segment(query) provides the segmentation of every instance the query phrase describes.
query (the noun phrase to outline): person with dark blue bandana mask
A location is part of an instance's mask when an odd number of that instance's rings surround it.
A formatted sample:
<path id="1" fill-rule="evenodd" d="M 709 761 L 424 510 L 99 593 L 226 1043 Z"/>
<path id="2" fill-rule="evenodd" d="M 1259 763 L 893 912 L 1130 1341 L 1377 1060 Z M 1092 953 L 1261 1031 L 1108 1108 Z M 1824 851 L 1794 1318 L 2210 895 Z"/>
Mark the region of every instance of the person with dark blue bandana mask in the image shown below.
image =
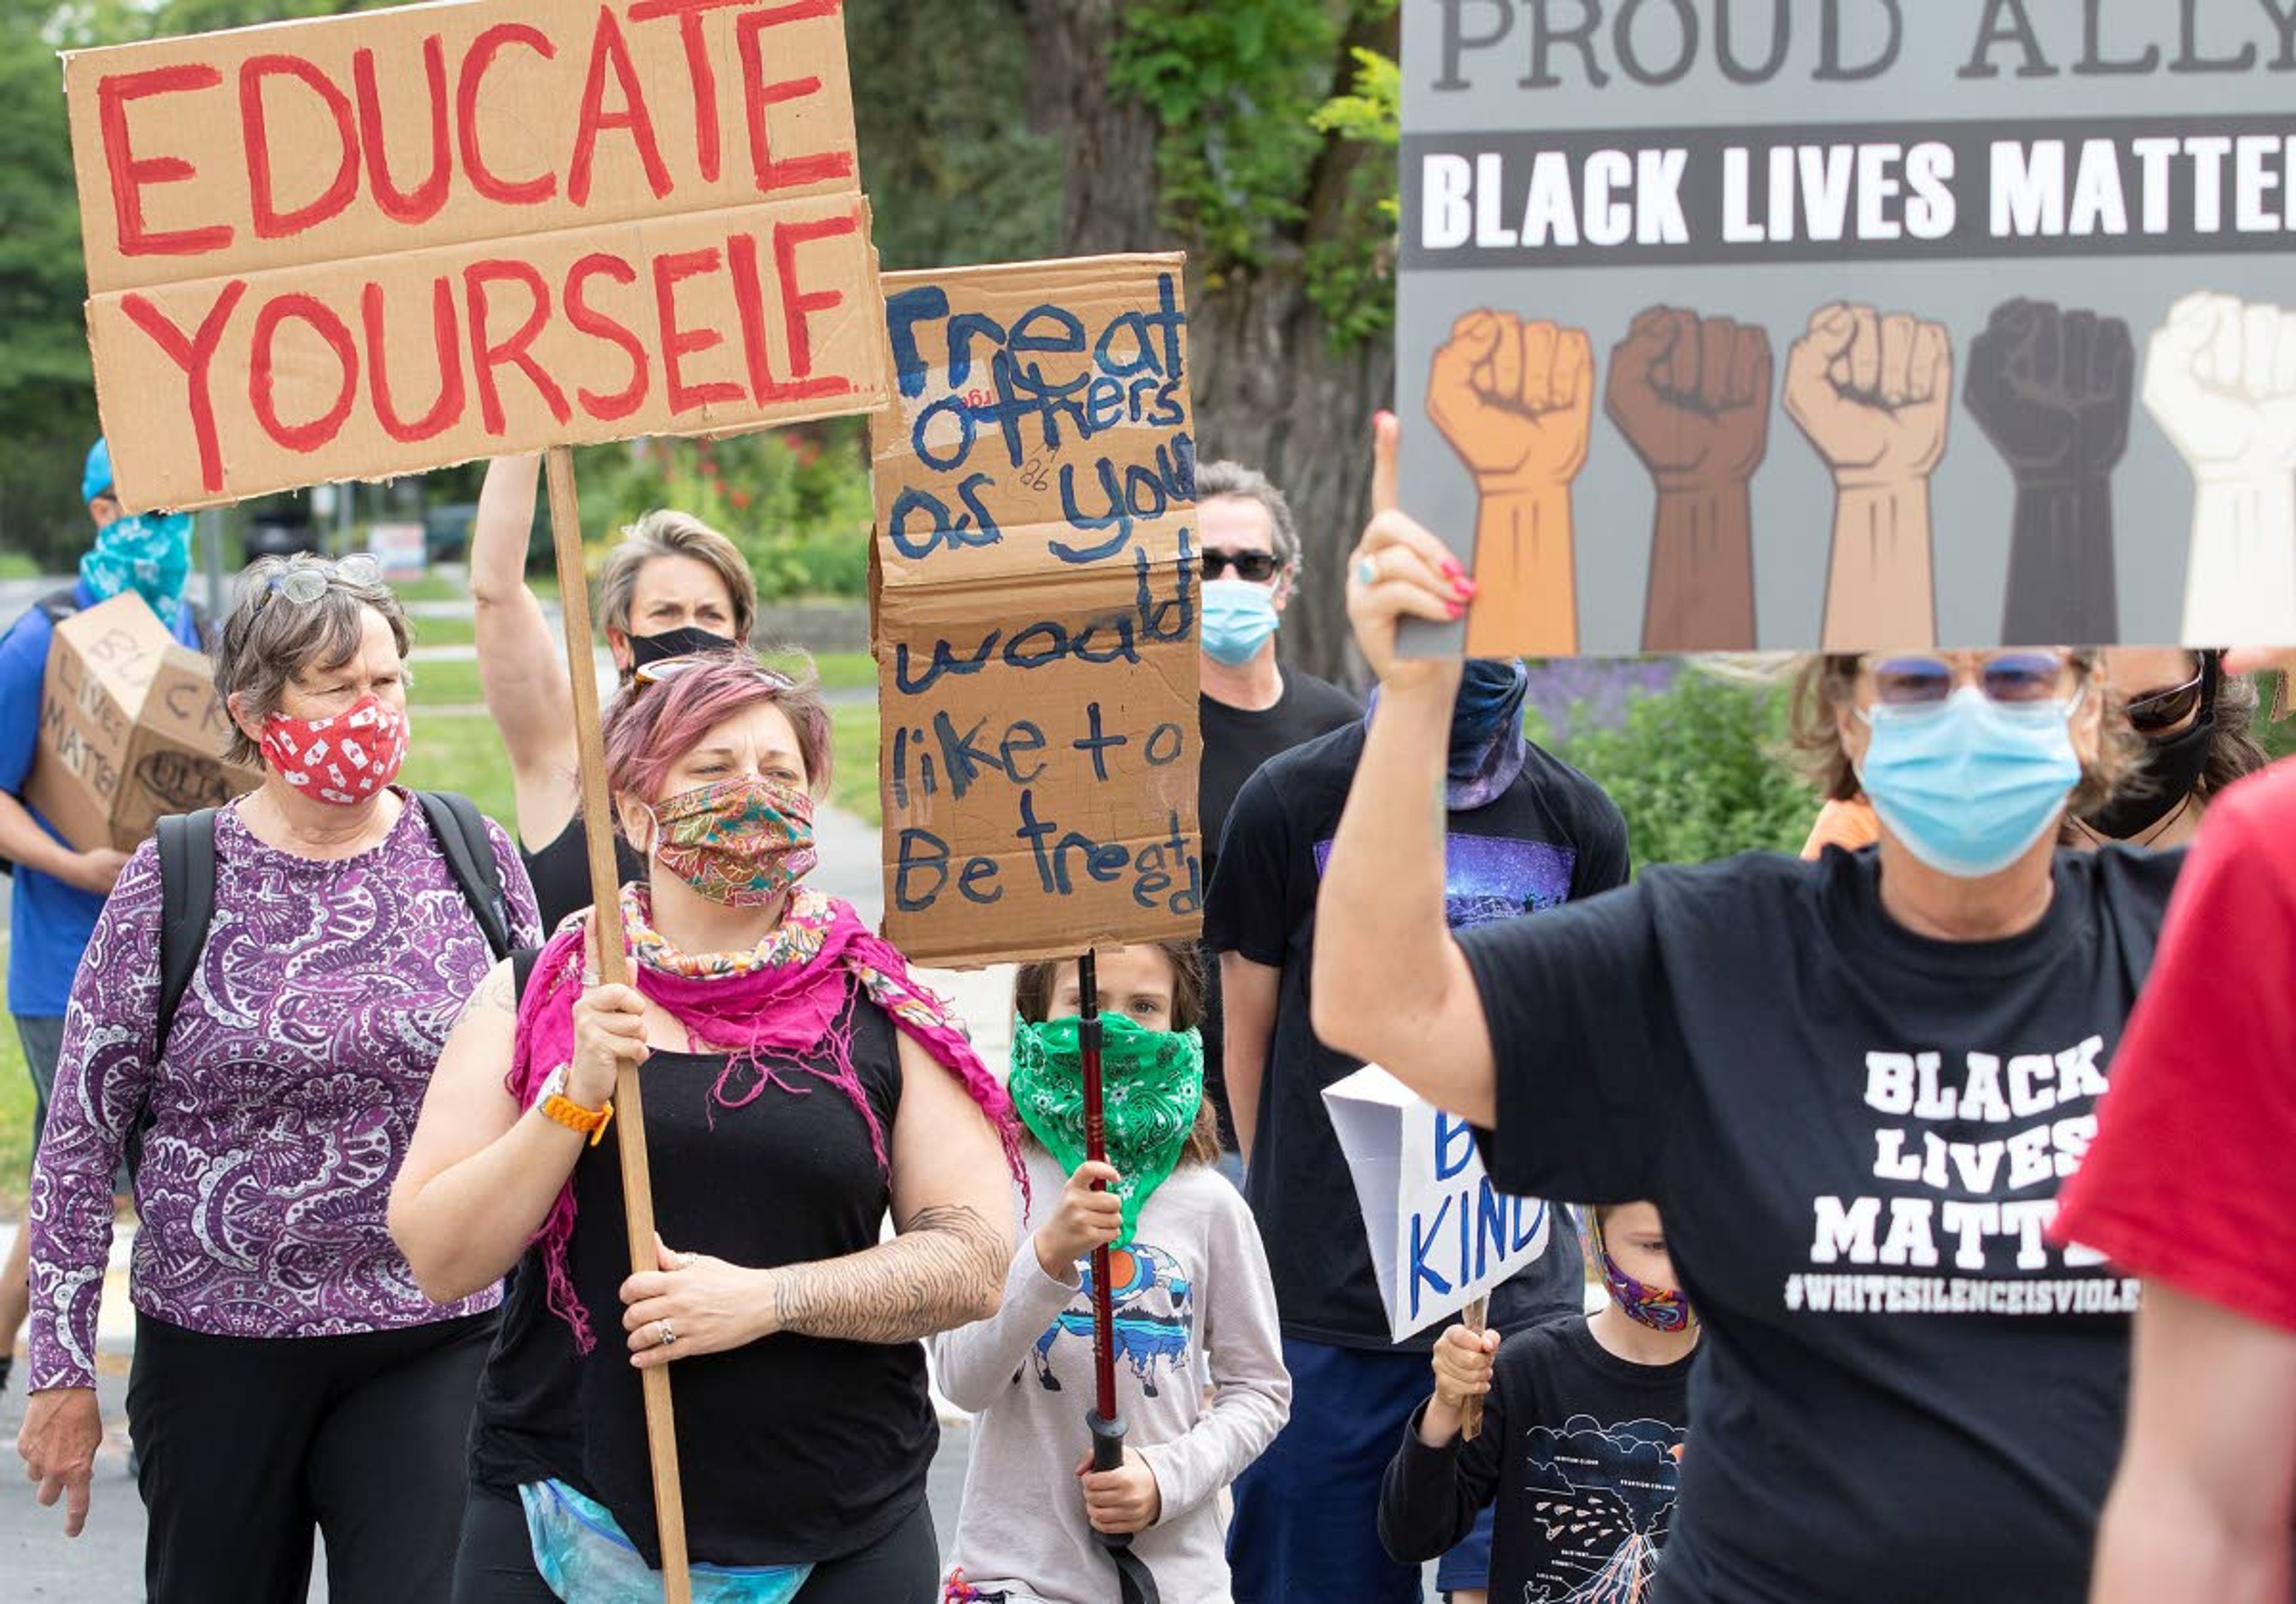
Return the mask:
<path id="1" fill-rule="evenodd" d="M 1200 719 L 1199 822 L 1206 885 L 1216 873 L 1225 822 L 1243 783 L 1268 759 L 1361 718 L 1357 698 L 1291 663 L 1279 663 L 1277 637 L 1283 615 L 1301 579 L 1301 550 L 1287 499 L 1265 474 L 1230 460 L 1199 465 L 1194 481 L 1202 560 Z M 1207 952 L 1203 1033 L 1209 1098 L 1218 1116 L 1223 1152 L 1219 1171 L 1242 1184 L 1241 1145 L 1226 1087 L 1224 1066 L 1224 1001 L 1217 958 Z M 1272 1016 L 1272 993 L 1261 1012 Z"/>
<path id="2" fill-rule="evenodd" d="M 1205 942 L 1219 954 L 1227 1008 L 1226 1067 L 1239 1125 L 1248 1142 L 1247 1192 L 1267 1246 L 1295 1402 L 1291 1424 L 1236 1485 L 1229 1555 L 1236 1604 L 1342 1600 L 1357 1604 L 1417 1604 L 1420 1569 L 1391 1559 L 1381 1545 L 1375 1516 L 1388 1459 L 1424 1392 L 1431 1329 L 1399 1344 L 1391 1339 L 1357 1196 L 1321 1092 L 1365 1062 L 1319 1039 L 1314 944 L 1320 884 L 1350 785 L 1366 757 L 1367 721 L 1359 716 L 1340 729 L 1268 760 L 1237 794 L 1206 904 Z M 1526 738 L 1522 725 L 1529 672 L 1519 660 L 1471 662 L 1441 753 L 1426 766 L 1444 773 L 1442 901 L 1446 921 L 1459 928 L 1549 911 L 1622 884 L 1628 869 L 1624 818 L 1599 786 Z M 1583 1279 L 1576 1231 L 1560 1211 L 1550 1211 L 1546 1251 L 1490 1294 L 1489 1325 L 1501 1332 L 1519 1331 L 1582 1309 Z M 1488 1513 L 1438 1567 L 1437 1585 L 1450 1594 L 1488 1588 L 1492 1527 Z"/>
<path id="3" fill-rule="evenodd" d="M 2133 756 L 2109 715 L 2096 654 L 2061 647 L 1831 655 L 1805 664 L 1792 733 L 1824 794 L 1870 799 L 1880 835 L 1873 850 L 1646 868 L 1632 884 L 1541 917 L 1456 931 L 1446 917 L 1445 851 L 1429 805 L 1463 671 L 1456 662 L 1398 656 L 1399 620 L 1447 617 L 1466 593 L 1443 542 L 1394 506 L 1394 420 L 1381 420 L 1373 520 L 1349 563 L 1349 616 L 1382 691 L 1323 882 L 1314 945 L 1316 1029 L 1476 1126 L 1493 1182 L 1508 1193 L 1661 1202 L 1671 1263 L 1705 1329 L 1690 1396 L 1697 1421 L 1649 1604 L 1766 1604 L 1787 1597 L 1917 1604 L 1959 1598 L 2084 1604 L 2099 1514 L 2122 1438 L 2136 1284 L 2093 1252 L 2049 1242 L 2060 1189 L 2080 1171 L 2136 993 L 2146 979 L 2182 851 L 2060 851 L 2062 821 L 2104 803 Z"/>
<path id="4" fill-rule="evenodd" d="M 108 445 L 99 439 L 86 457 L 80 494 L 97 532 L 73 585 L 42 598 L 0 636 L 0 860 L 13 866 L 6 999 L 36 1090 L 34 1138 L 45 1123 L 72 979 L 94 924 L 127 856 L 107 846 L 78 851 L 22 798 L 37 749 L 39 717 L 49 650 L 56 624 L 76 613 L 127 592 L 141 596 L 181 643 L 199 650 L 203 645 L 203 621 L 183 595 L 190 567 L 192 519 L 184 514 L 125 514 L 116 496 Z M 8 1378 L 15 1332 L 28 1315 L 27 1268 L 29 1232 L 20 1230 L 0 1273 L 0 1386 Z"/>

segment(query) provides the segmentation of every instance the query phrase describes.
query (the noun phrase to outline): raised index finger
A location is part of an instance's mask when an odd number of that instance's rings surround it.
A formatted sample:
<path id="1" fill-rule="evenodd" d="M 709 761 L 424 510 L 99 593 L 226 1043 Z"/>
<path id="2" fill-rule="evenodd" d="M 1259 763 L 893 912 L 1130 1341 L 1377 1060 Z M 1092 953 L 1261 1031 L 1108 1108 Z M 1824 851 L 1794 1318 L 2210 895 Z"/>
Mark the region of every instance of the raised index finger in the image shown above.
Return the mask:
<path id="1" fill-rule="evenodd" d="M 1399 421 L 1392 412 L 1382 410 L 1374 417 L 1374 456 L 1372 485 L 1372 512 L 1374 517 L 1396 510 L 1398 505 L 1396 458 L 1399 436 Z"/>

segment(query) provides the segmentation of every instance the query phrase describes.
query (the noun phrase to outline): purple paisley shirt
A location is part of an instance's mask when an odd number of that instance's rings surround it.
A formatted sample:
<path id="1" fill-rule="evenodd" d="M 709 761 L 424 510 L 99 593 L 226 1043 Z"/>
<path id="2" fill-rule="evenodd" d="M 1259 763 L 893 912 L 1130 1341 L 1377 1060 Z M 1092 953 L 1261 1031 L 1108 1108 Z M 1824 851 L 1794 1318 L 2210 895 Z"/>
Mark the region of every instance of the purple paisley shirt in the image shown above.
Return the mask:
<path id="1" fill-rule="evenodd" d="M 310 860 L 261 843 L 229 807 L 218 817 L 216 906 L 204 955 L 180 1004 L 163 1060 L 154 1063 L 161 896 L 155 843 L 139 848 L 108 899 L 73 984 L 53 1102 L 35 1168 L 29 1204 L 32 1261 L 31 1386 L 93 1386 L 97 1312 L 112 1235 L 111 1182 L 127 1134 L 147 1100 L 156 1121 L 144 1139 L 129 1292 L 140 1312 L 196 1332 L 258 1338 L 332 1336 L 408 1327 L 482 1312 L 500 1301 L 498 1288 L 444 1307 L 424 1298 L 386 1230 L 386 1205 L 442 1044 L 493 958 L 419 806 L 402 791 L 403 816 L 383 843 L 344 860 Z M 489 822 L 516 945 L 534 945 L 540 936 L 534 895 L 511 840 Z"/>

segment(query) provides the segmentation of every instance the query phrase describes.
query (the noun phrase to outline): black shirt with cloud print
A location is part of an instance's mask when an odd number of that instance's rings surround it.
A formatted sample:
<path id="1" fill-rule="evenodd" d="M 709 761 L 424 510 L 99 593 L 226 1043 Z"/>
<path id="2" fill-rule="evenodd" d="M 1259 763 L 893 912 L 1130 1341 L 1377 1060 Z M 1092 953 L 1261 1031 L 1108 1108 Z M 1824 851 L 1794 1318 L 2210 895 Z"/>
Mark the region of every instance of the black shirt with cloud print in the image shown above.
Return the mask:
<path id="1" fill-rule="evenodd" d="M 1654 1604 L 1786 1604 L 1817 1599 L 1909 1604 L 1964 1599 L 2081 1604 L 2096 1520 L 2120 1446 L 2135 1287 L 2090 1254 L 2046 1243 L 2058 1189 L 2085 1154 L 2114 1049 L 2150 959 L 2182 853 L 2059 853 L 2050 908 L 2034 928 L 2005 940 L 1953 943 L 1913 934 L 1882 910 L 1876 855 L 1831 850 L 1816 864 L 1763 855 L 1646 873 L 1629 889 L 1462 935 L 1498 1062 L 1496 1130 L 1482 1139 L 1495 1183 L 1526 1194 L 1660 1205 L 1677 1273 L 1705 1326 L 1690 1397 L 1699 1440 L 1689 1455 Z"/>

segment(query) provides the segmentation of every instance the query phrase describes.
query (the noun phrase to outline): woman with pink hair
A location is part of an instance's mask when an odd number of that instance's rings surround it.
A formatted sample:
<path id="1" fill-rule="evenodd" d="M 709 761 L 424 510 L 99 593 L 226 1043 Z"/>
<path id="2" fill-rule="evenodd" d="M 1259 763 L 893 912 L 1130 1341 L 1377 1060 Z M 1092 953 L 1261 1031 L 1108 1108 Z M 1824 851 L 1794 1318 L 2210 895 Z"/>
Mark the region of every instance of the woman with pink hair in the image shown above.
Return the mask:
<path id="1" fill-rule="evenodd" d="M 392 1201 L 391 1227 L 425 1293 L 450 1301 L 518 1269 L 500 1340 L 480 1385 L 456 1600 L 619 1597 L 660 1564 L 638 1371 L 674 1361 L 685 1522 L 699 1598 L 822 1604 L 922 1604 L 934 1596 L 938 1556 L 924 1485 L 938 1435 L 919 1339 L 993 1312 L 1012 1254 L 1015 1126 L 1009 1101 L 946 1011 L 848 904 L 808 888 L 814 798 L 829 781 L 829 719 L 816 692 L 736 651 L 688 657 L 646 672 L 606 722 L 607 769 L 619 829 L 649 862 L 649 882 L 623 886 L 619 907 L 562 932 L 531 962 L 499 965 L 473 998 L 443 1054 Z M 630 1274 L 617 1149 L 604 1136 L 618 1069 L 644 1063 L 659 1266 Z M 627 942 L 636 986 L 595 984 L 591 942 Z"/>

